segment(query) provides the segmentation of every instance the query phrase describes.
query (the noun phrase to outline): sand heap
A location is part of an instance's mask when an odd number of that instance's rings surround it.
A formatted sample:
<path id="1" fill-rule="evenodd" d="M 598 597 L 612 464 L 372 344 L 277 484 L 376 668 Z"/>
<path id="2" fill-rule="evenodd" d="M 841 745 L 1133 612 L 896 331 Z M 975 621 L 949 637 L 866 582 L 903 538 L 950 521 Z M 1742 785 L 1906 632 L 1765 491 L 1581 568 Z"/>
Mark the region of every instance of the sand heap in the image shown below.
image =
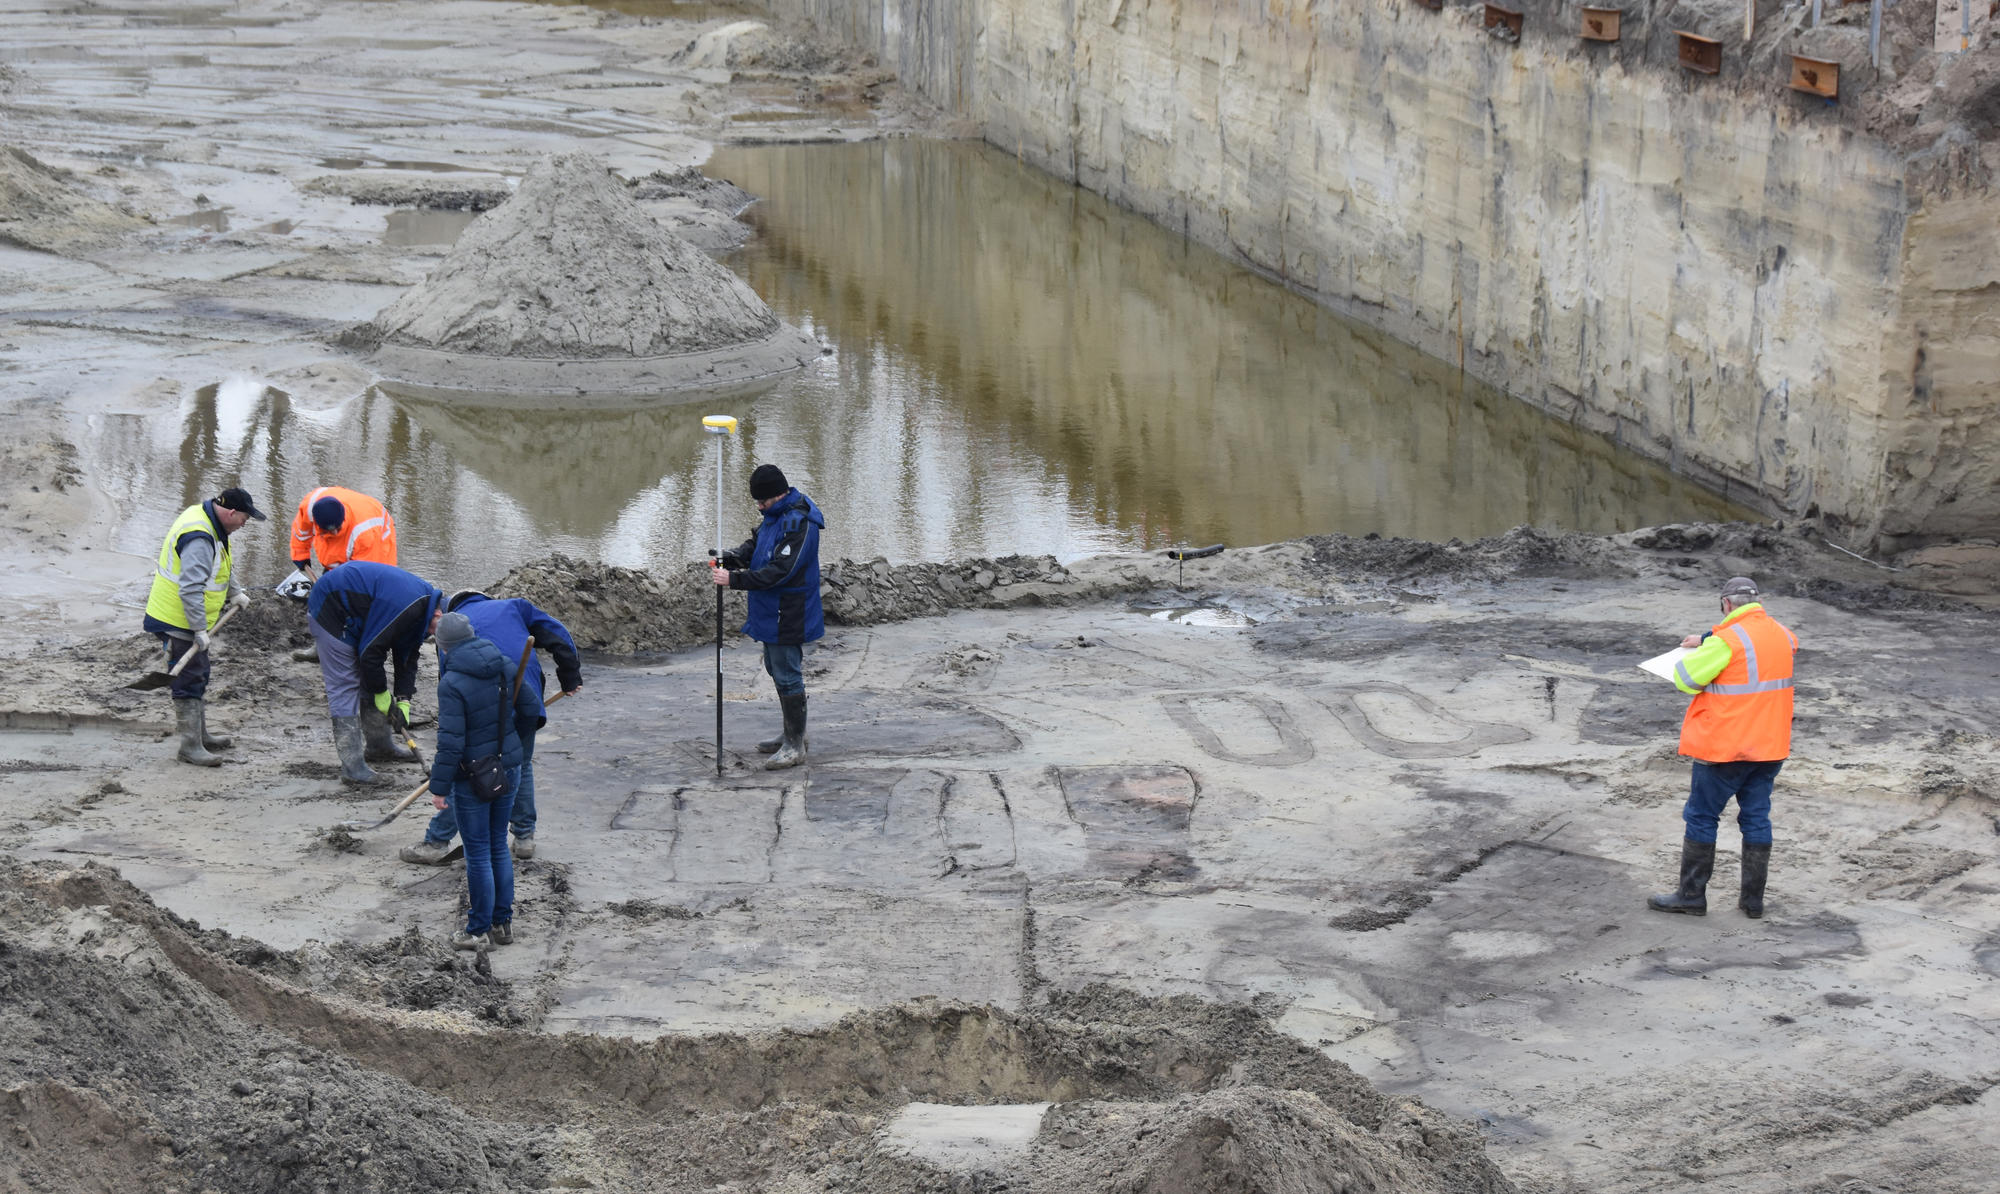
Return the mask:
<path id="1" fill-rule="evenodd" d="M 377 368 L 405 384 L 451 390 L 579 394 L 678 391 L 732 385 L 799 367 L 818 354 L 811 338 L 783 324 L 742 280 L 648 216 L 598 156 L 573 152 L 543 160 L 530 170 L 511 199 L 473 223 L 432 275 L 347 338 L 350 345 L 375 349 Z"/>
<path id="2" fill-rule="evenodd" d="M 140 226 L 142 222 L 86 194 L 74 173 L 50 167 L 24 151 L 11 146 L 0 146 L 0 242 L 57 253 L 71 253 Z"/>

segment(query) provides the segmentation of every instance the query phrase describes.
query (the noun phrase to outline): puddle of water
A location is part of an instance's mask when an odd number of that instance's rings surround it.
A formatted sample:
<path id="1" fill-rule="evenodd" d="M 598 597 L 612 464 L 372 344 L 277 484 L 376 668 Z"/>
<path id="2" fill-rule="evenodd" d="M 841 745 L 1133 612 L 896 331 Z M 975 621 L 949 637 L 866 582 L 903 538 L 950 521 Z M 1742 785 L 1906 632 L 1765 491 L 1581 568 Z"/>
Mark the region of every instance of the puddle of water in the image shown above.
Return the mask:
<path id="1" fill-rule="evenodd" d="M 1448 365 L 1346 320 L 1146 221 L 979 144 L 898 140 L 874 143 L 721 150 L 706 168 L 764 197 L 744 215 L 761 234 L 731 261 L 784 317 L 811 327 L 840 350 L 821 370 L 783 384 L 765 406 L 764 426 L 785 425 L 787 445 L 838 445 L 820 489 L 852 518 L 908 520 L 903 555 L 968 554 L 967 533 L 996 550 L 1064 553 L 1219 541 L 1242 546 L 1332 530 L 1445 539 L 1495 533 L 1520 524 L 1604 532 L 1675 520 L 1744 517 L 1746 512 L 1661 468 L 1461 376 Z"/>
<path id="2" fill-rule="evenodd" d="M 227 232 L 229 225 L 226 209 L 210 208 L 167 219 L 169 224 L 212 232 Z"/>
<path id="3" fill-rule="evenodd" d="M 116 545 L 150 559 L 165 519 L 187 503 L 238 482 L 285 514 L 311 486 L 340 483 L 382 497 L 396 514 L 405 561 L 441 584 L 487 584 L 518 563 L 557 552 L 629 566 L 662 567 L 700 558 L 715 538 L 714 443 L 701 432 L 701 414 L 734 413 L 743 431 L 727 444 L 725 534 L 741 538 L 757 517 L 742 489 L 755 463 L 775 460 L 827 510 L 826 557 L 924 559 L 1046 553 L 1067 559 L 1102 550 L 1226 542 L 1243 546 L 1324 530 L 1467 538 L 1524 522 L 1597 530 L 1739 514 L 1721 500 L 1492 390 L 1462 385 L 1450 368 L 1355 326 L 1109 205 L 972 145 L 903 142 L 729 151 L 710 168 L 768 197 L 750 210 L 762 235 L 731 261 L 781 313 L 818 334 L 835 351 L 759 393 L 635 402 L 625 410 L 566 411 L 543 399 L 434 401 L 372 389 L 333 409 L 307 410 L 251 378 L 193 387 L 173 414 L 102 416 L 80 445 L 82 467 L 129 516 Z M 474 217 L 466 212 L 410 211 L 390 215 L 392 235 L 443 244 Z M 260 523 L 242 559 L 246 579 L 273 584 L 289 570 L 282 535 Z M 1181 617 L 1202 626 L 1219 612 Z"/>
<path id="4" fill-rule="evenodd" d="M 443 209 L 404 209 L 389 212 L 385 218 L 384 244 L 394 246 L 451 245 L 479 214 L 475 212 Z"/>
<path id="5" fill-rule="evenodd" d="M 1197 606 L 1192 607 L 1149 611 L 1148 615 L 1151 619 L 1165 621 L 1184 626 L 1239 628 L 1257 625 L 1255 620 L 1238 611 L 1223 607 Z"/>

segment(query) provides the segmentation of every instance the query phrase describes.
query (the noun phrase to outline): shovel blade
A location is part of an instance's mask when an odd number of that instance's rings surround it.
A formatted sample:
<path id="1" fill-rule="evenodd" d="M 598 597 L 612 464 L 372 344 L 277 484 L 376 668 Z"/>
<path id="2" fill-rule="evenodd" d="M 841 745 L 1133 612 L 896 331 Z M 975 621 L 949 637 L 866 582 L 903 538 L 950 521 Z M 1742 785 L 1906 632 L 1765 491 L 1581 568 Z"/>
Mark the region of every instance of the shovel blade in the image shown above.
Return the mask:
<path id="1" fill-rule="evenodd" d="M 124 686 L 129 690 L 148 691 L 170 686 L 175 678 L 167 672 L 163 671 L 154 671 Z"/>

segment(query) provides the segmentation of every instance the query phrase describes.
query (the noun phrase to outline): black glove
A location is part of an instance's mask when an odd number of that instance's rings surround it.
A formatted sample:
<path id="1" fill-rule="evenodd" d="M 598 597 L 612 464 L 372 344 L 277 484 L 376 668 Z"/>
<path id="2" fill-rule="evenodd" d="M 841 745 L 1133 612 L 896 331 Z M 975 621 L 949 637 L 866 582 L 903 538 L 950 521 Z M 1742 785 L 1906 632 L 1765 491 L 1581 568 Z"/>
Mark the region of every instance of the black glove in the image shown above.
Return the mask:
<path id="1" fill-rule="evenodd" d="M 735 552 L 723 552 L 719 559 L 720 566 L 727 570 L 739 570 L 744 568 L 745 564 Z"/>

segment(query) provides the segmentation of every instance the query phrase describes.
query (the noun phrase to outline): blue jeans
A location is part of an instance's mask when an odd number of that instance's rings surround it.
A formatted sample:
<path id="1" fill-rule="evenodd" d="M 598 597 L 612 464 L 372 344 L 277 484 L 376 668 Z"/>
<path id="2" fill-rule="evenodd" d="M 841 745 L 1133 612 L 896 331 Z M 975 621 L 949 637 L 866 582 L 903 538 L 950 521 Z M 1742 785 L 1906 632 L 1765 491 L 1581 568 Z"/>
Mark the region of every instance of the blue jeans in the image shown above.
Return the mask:
<path id="1" fill-rule="evenodd" d="M 510 824 L 515 837 L 533 837 L 537 821 L 533 764 L 529 762 L 520 767 L 520 781 L 514 798 Z M 449 806 L 435 814 L 428 824 L 425 833 L 426 842 L 436 844 L 447 843 L 460 832 L 454 808 Z"/>
<path id="2" fill-rule="evenodd" d="M 511 854 L 507 847 L 507 823 L 521 771 L 517 768 L 506 771 L 510 790 L 491 803 L 483 803 L 471 794 L 470 785 L 464 779 L 454 781 L 448 803 L 464 812 L 459 827 L 464 839 L 464 854 L 470 902 L 466 932 L 475 936 L 484 934 L 493 924 L 511 924 L 514 893 L 514 877 Z"/>
<path id="3" fill-rule="evenodd" d="M 1773 836 L 1770 814 L 1772 790 L 1784 761 L 1714 764 L 1695 762 L 1692 768 L 1690 795 L 1683 811 L 1688 840 L 1713 844 L 1717 838 L 1719 819 L 1732 797 L 1737 801 L 1739 824 L 1744 844 L 1772 844 Z"/>
<path id="4" fill-rule="evenodd" d="M 211 662 L 209 653 L 205 651 L 195 656 L 172 681 L 169 692 L 174 699 L 203 699 L 211 676 Z M 148 615 L 141 624 L 145 630 L 158 636 L 166 652 L 167 660 L 162 670 L 169 671 L 195 645 L 191 632 L 160 621 Z"/>
<path id="5" fill-rule="evenodd" d="M 803 694 L 805 689 L 802 671 L 803 649 L 802 645 L 786 645 L 767 643 L 763 645 L 763 660 L 765 669 L 772 678 L 778 694 Z"/>

